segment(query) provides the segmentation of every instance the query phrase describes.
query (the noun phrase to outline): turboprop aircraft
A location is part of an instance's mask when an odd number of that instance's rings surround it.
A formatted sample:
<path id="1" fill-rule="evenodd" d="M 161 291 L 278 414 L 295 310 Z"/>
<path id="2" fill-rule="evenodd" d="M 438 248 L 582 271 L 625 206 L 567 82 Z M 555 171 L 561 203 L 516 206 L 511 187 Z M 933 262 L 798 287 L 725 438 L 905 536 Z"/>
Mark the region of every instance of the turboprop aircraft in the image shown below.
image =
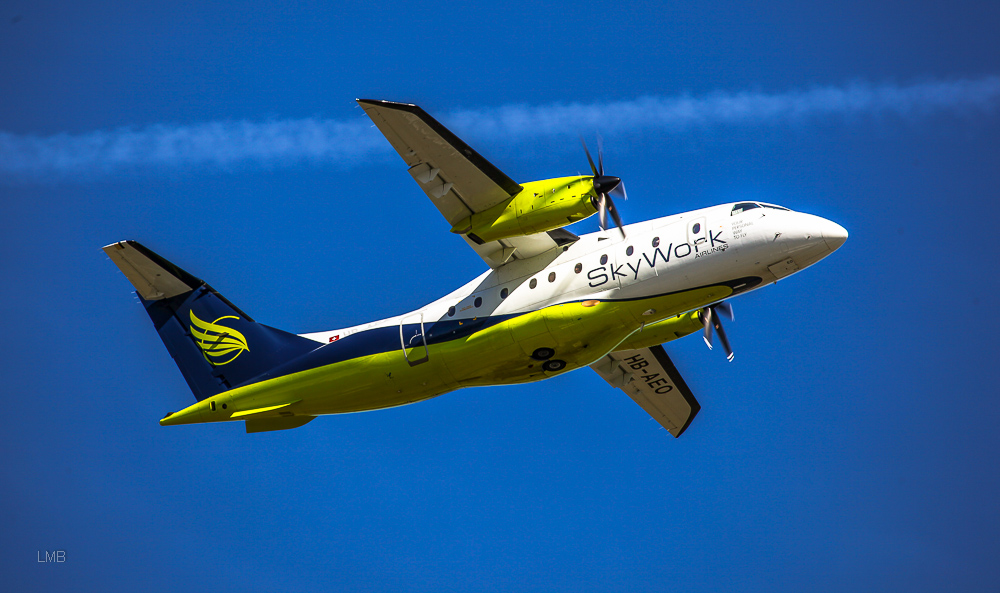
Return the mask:
<path id="1" fill-rule="evenodd" d="M 321 415 L 383 409 L 425 400 L 465 387 L 533 382 L 588 366 L 615 388 L 620 388 L 676 438 L 685 431 L 701 407 L 660 344 L 700 331 L 711 349 L 714 333 L 731 362 L 734 356 L 720 319 L 733 317 L 729 299 L 767 285 L 814 264 L 840 247 L 849 235 L 840 225 L 819 217 L 760 202 L 729 203 L 624 226 L 611 196 L 625 197 L 621 179 L 605 174 L 600 152 L 597 166 L 584 146 L 593 173 L 518 184 L 417 106 L 384 101 L 357 101 L 403 159 L 410 174 L 452 228 L 490 267 L 477 278 L 434 302 L 404 314 L 353 327 L 296 335 L 257 322 L 204 282 L 135 241 L 121 241 L 102 248 L 132 284 L 160 336 L 198 401 L 159 420 L 162 426 L 244 420 L 247 433 L 297 428 Z M 602 231 L 577 236 L 562 227 L 598 213 Z M 609 213 L 617 228 L 609 229 Z"/>

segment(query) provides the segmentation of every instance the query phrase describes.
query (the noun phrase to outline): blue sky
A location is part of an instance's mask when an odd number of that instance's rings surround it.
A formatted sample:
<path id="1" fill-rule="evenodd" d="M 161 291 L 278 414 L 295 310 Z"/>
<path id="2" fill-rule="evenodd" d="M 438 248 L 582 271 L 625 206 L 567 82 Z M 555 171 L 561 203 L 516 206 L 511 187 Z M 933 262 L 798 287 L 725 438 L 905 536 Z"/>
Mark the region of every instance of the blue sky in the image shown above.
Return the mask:
<path id="1" fill-rule="evenodd" d="M 999 401 L 993 379 L 997 323 L 997 247 L 991 218 L 1000 190 L 1000 5 L 994 2 L 685 3 L 513 3 L 484 10 L 463 2 L 434 4 L 10 2 L 0 8 L 0 241 L 6 290 L 0 291 L 3 391 L 0 571 L 11 590 L 604 591 L 996 590 L 1000 583 Z M 136 238 L 211 284 L 258 320 L 296 333 L 337 328 L 403 312 L 438 298 L 483 270 L 483 264 L 446 225 L 354 102 L 356 96 L 419 103 L 519 182 L 577 173 L 588 168 L 576 136 L 603 136 L 607 170 L 625 179 L 630 199 L 619 210 L 632 222 L 734 200 L 758 199 L 831 218 L 852 233 L 842 250 L 803 273 L 734 301 L 737 320 L 726 327 L 738 355 L 731 365 L 693 336 L 668 347 L 704 409 L 682 438 L 674 440 L 629 399 L 586 369 L 533 385 L 463 391 L 389 411 L 322 418 L 294 431 L 246 436 L 241 424 L 160 428 L 156 420 L 194 400 L 119 271 L 98 248 L 117 239 Z M 624 115 L 651 102 L 659 106 L 657 124 Z M 37 563 L 43 550 L 66 550 L 65 564 Z M 527 114 L 536 118 L 526 131 L 510 122 Z"/>

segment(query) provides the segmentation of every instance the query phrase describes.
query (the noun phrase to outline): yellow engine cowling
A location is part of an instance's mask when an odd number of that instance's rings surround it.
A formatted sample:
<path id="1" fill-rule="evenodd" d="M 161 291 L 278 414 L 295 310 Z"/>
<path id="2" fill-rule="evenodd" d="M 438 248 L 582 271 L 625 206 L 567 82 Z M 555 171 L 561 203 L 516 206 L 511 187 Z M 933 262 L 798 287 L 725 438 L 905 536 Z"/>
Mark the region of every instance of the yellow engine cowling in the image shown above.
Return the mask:
<path id="1" fill-rule="evenodd" d="M 597 212 L 591 200 L 595 196 L 592 176 L 575 176 L 531 182 L 522 185 L 523 190 L 508 200 L 489 209 L 472 215 L 452 227 L 452 233 L 467 235 L 479 244 L 511 237 L 528 235 L 560 228 L 588 217 Z"/>
<path id="2" fill-rule="evenodd" d="M 698 310 L 683 314 L 648 325 L 633 334 L 618 346 L 615 350 L 633 350 L 646 348 L 668 342 L 702 330 L 703 326 Z"/>

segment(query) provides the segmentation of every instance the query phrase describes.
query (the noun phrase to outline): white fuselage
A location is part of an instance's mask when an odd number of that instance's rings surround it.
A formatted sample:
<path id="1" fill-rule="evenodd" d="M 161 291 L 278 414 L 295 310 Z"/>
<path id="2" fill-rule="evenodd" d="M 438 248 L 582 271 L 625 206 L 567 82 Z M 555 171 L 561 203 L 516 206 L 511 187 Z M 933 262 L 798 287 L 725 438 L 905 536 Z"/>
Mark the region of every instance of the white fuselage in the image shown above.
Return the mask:
<path id="1" fill-rule="evenodd" d="M 585 234 L 575 244 L 524 260 L 515 260 L 499 268 L 490 270 L 448 295 L 410 313 L 348 328 L 302 335 L 325 344 L 368 329 L 447 319 L 459 320 L 529 312 L 557 304 L 592 299 L 611 301 L 640 299 L 752 276 L 761 280 L 753 288 L 769 284 L 809 266 L 835 251 L 848 237 L 842 226 L 822 218 L 767 205 L 735 213 L 731 203 L 627 225 L 625 239 L 615 230 Z"/>

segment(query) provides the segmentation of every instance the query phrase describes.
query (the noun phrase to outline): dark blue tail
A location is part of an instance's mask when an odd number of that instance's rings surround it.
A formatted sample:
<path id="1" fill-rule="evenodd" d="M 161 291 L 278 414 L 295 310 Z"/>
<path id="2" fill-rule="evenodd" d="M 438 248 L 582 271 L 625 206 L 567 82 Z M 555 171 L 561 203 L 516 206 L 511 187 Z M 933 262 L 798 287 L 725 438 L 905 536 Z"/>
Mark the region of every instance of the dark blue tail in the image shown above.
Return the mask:
<path id="1" fill-rule="evenodd" d="M 125 241 L 106 246 L 104 250 L 133 284 L 156 329 L 198 401 L 235 387 L 253 382 L 254 378 L 279 365 L 292 360 L 323 345 L 314 341 L 258 323 L 203 281 L 187 273 L 135 241 Z"/>

